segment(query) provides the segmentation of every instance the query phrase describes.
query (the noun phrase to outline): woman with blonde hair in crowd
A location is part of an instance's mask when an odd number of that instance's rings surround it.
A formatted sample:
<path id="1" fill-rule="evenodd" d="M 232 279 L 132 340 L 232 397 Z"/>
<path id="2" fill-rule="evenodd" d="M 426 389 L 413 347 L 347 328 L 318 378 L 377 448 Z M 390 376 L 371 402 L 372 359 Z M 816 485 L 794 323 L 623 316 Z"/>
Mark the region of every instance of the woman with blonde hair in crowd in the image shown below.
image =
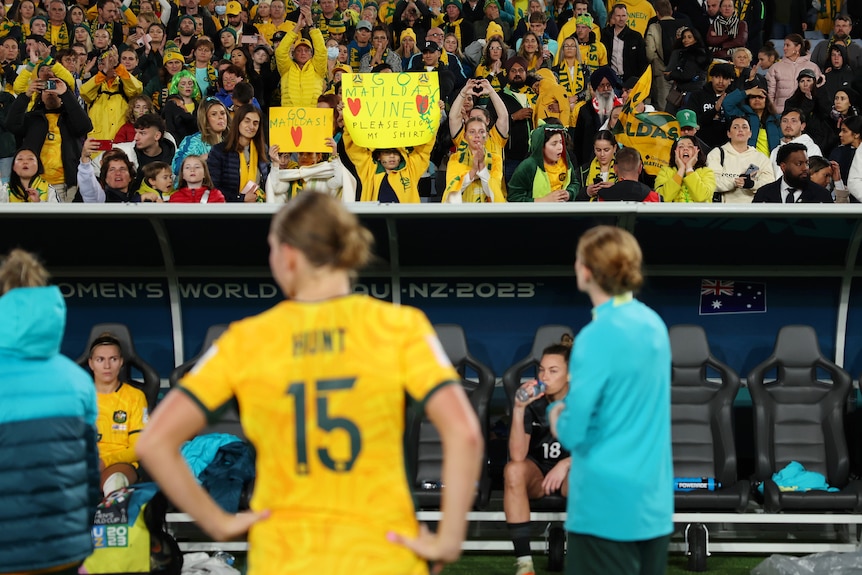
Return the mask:
<path id="1" fill-rule="evenodd" d="M 417 46 L 417 40 L 415 32 L 410 28 L 405 28 L 401 33 L 399 45 L 394 51 L 402 58 L 402 70 L 408 70 L 413 57 L 421 54 Z"/>
<path id="2" fill-rule="evenodd" d="M 179 175 L 182 162 L 186 156 L 194 155 L 201 156 L 205 159 L 213 146 L 223 141 L 227 134 L 230 121 L 230 115 L 226 106 L 220 101 L 214 98 L 207 98 L 197 109 L 197 125 L 199 131 L 184 138 L 177 148 L 172 164 L 174 174 Z"/>
<path id="3" fill-rule="evenodd" d="M 0 452 L 4 453 L 3 472 L 0 476 L 0 528 L 5 542 L 0 547 L 0 564 L 5 572 L 75 575 L 81 563 L 93 550 L 91 531 L 96 508 L 101 499 L 99 487 L 99 461 L 96 443 L 96 395 L 92 378 L 71 360 L 60 353 L 67 313 L 64 298 L 58 286 L 48 286 L 49 273 L 31 253 L 15 248 L 0 260 L 0 377 Z M 34 486 L 38 486 L 38 496 L 34 496 Z"/>
<path id="4" fill-rule="evenodd" d="M 463 52 L 461 42 L 457 35 L 453 32 L 449 32 L 444 36 L 443 45 L 443 49 L 447 57 L 449 69 L 455 75 L 456 79 L 455 83 L 456 89 L 465 84 L 469 79 L 473 77 L 473 69 Z"/>
<path id="5" fill-rule="evenodd" d="M 90 29 L 89 25 L 85 23 L 81 23 L 74 26 L 73 34 L 74 42 L 80 44 L 86 48 L 88 55 L 92 52 L 94 48 Z"/>
<path id="6" fill-rule="evenodd" d="M 569 115 L 570 120 L 569 127 L 574 127 L 574 123 L 581 108 L 590 95 L 587 78 L 584 72 L 589 70 L 584 65 L 578 43 L 577 37 L 573 35 L 563 40 L 559 51 L 558 63 L 554 66 L 553 71 L 561 87 L 565 89 L 568 101 Z"/>
<path id="7" fill-rule="evenodd" d="M 463 139 L 461 145 L 450 157 L 447 165 L 446 176 L 448 183 L 442 199 L 442 203 L 483 203 L 506 202 L 506 198 L 502 188 L 503 176 L 503 160 L 502 155 L 490 153 L 486 146 L 488 136 L 485 118 L 475 117 L 467 120 L 463 128 Z"/>

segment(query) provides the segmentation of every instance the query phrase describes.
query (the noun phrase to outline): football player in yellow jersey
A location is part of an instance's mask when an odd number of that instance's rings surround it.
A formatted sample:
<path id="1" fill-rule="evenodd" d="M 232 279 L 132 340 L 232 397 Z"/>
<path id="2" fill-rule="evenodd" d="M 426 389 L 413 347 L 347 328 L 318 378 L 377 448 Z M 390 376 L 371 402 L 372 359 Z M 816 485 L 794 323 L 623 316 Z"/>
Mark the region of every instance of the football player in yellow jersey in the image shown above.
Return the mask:
<path id="1" fill-rule="evenodd" d="M 147 421 L 147 401 L 142 391 L 126 383 L 121 382 L 119 377 L 123 364 L 123 358 L 120 342 L 113 334 L 106 332 L 94 340 L 90 347 L 89 366 L 94 375 L 98 408 L 96 424 L 101 476 L 101 486 L 105 495 L 137 481 L 139 464 L 135 452 L 135 446 Z"/>
<path id="2" fill-rule="evenodd" d="M 274 216 L 270 232 L 270 265 L 274 278 L 288 299 L 262 314 L 233 324 L 174 391 L 162 402 L 137 447 L 142 462 L 174 503 L 192 516 L 209 535 L 218 540 L 233 538 L 249 530 L 249 575 L 324 573 L 427 574 L 428 562 L 453 562 L 460 554 L 481 465 L 482 439 L 478 421 L 430 324 L 420 311 L 351 294 L 351 278 L 370 257 L 371 234 L 335 198 L 311 191 L 292 200 Z M 225 513 L 197 483 L 180 455 L 180 444 L 195 435 L 218 410 L 234 398 L 238 403 L 244 431 L 257 450 L 256 484 L 249 514 Z M 434 535 L 418 525 L 405 475 L 403 447 L 405 392 L 424 405 L 426 413 L 441 435 L 444 455 L 442 505 L 443 517 Z"/>

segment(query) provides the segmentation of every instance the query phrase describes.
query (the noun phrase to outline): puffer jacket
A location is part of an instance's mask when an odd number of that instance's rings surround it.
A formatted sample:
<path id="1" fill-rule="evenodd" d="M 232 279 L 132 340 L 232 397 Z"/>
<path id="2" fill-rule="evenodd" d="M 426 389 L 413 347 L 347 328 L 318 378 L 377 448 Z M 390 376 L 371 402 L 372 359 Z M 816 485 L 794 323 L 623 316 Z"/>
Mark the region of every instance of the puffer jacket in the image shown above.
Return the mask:
<path id="1" fill-rule="evenodd" d="M 810 61 L 809 56 L 799 56 L 795 62 L 785 58 L 775 63 L 767 70 L 766 77 L 768 93 L 779 115 L 784 109 L 785 102 L 798 88 L 797 77 L 800 71 L 804 69 L 811 69 L 819 81 L 822 74 L 818 66 Z"/>
<path id="2" fill-rule="evenodd" d="M 89 115 L 94 125 L 94 130 L 88 136 L 95 139 L 113 140 L 119 130 L 126 122 L 126 112 L 128 108 L 128 100 L 143 93 L 143 86 L 138 78 L 132 77 L 121 63 L 117 69 L 118 75 L 110 83 L 101 71 L 81 86 L 81 97 L 89 106 Z"/>
<path id="3" fill-rule="evenodd" d="M 96 395 L 92 377 L 59 352 L 67 311 L 58 287 L 14 288 L 0 298 L 0 406 L 0 459 L 3 463 L 0 482 L 0 572 L 9 573 L 39 570 L 77 564 L 92 553 L 91 529 L 96 505 L 101 499 L 95 429 Z"/>
<path id="4" fill-rule="evenodd" d="M 291 51 L 299 35 L 294 31 L 288 32 L 276 50 L 275 54 L 278 70 L 281 75 L 281 105 L 286 107 L 295 106 L 316 106 L 318 97 L 323 93 L 327 71 L 327 53 L 325 44 L 321 31 L 315 28 L 308 33 L 314 50 L 311 58 L 302 68 L 291 58 Z"/>

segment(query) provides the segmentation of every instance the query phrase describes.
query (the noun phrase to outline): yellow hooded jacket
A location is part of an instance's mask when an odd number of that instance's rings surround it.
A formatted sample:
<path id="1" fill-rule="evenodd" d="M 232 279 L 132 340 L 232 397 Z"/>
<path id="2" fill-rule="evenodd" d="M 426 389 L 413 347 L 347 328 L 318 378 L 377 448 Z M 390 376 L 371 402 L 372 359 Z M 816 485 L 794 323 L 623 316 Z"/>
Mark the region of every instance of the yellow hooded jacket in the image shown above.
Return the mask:
<path id="1" fill-rule="evenodd" d="M 414 147 L 410 154 L 405 148 L 397 148 L 403 160 L 398 168 L 389 173 L 374 159 L 371 151 L 354 143 L 347 130 L 343 134 L 343 140 L 346 152 L 356 168 L 359 179 L 363 184 L 362 192 L 360 201 L 378 201 L 381 184 L 385 177 L 394 191 L 400 203 L 420 203 L 418 188 L 419 179 L 429 166 L 431 152 L 436 142 L 436 134 L 428 143 Z"/>
<path id="2" fill-rule="evenodd" d="M 316 106 L 318 97 L 323 93 L 326 81 L 327 67 L 327 51 L 322 33 L 319 29 L 314 28 L 309 31 L 313 52 L 311 59 L 300 67 L 292 57 L 291 52 L 295 43 L 299 38 L 299 34 L 294 29 L 288 32 L 276 50 L 275 54 L 278 70 L 281 75 L 281 105 L 286 107 L 297 106 Z"/>

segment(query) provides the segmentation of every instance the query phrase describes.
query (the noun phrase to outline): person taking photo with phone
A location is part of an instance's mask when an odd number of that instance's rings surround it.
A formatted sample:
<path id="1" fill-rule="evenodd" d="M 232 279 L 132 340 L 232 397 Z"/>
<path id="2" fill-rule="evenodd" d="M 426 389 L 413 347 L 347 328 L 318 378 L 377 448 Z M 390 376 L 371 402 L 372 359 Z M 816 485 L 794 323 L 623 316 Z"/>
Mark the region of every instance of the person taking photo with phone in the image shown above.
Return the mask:
<path id="1" fill-rule="evenodd" d="M 77 190 L 77 170 L 82 148 L 80 143 L 94 127 L 90 118 L 69 89 L 65 81 L 55 76 L 51 66 L 42 65 L 34 69 L 25 91 L 19 94 L 8 108 L 6 126 L 21 144 L 21 148 L 28 148 L 37 154 L 44 168 L 42 178 L 54 188 L 60 201 L 71 202 L 75 197 Z M 49 81 L 53 83 L 49 89 Z"/>
<path id="2" fill-rule="evenodd" d="M 143 92 L 143 85 L 139 79 L 131 75 L 120 61 L 117 48 L 113 45 L 109 50 L 103 53 L 98 60 L 98 73 L 81 86 L 81 97 L 89 107 L 88 111 L 94 125 L 90 137 L 101 140 L 113 140 L 119 130 L 125 124 L 128 101 Z"/>

